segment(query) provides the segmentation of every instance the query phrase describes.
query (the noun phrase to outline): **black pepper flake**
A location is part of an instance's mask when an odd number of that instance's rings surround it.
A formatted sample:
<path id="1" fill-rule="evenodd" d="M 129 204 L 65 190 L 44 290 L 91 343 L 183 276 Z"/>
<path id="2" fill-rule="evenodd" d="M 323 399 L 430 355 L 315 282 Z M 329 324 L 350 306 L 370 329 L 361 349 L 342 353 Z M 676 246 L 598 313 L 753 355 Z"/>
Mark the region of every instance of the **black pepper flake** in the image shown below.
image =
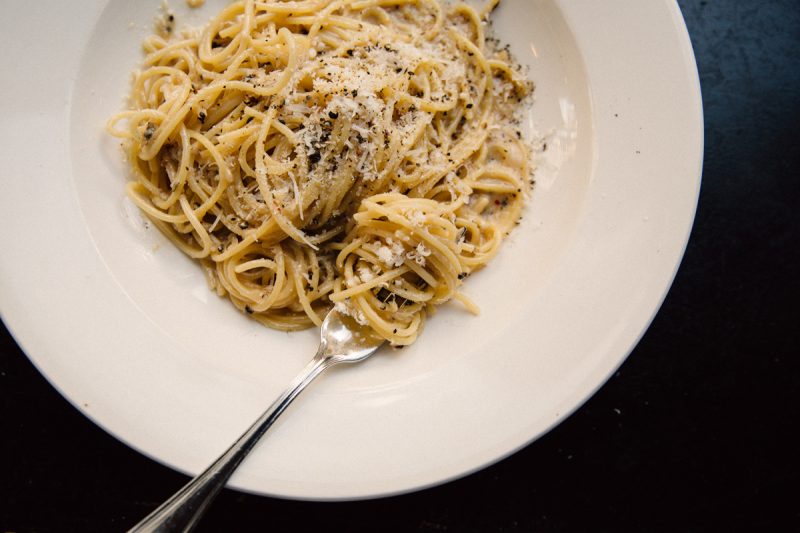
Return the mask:
<path id="1" fill-rule="evenodd" d="M 223 253 L 224 249 L 223 245 L 219 245 L 217 248 L 217 251 L 221 253 L 222 251 Z"/>
<path id="2" fill-rule="evenodd" d="M 337 119 L 339 115 L 338 114 L 337 112 L 331 111 L 328 114 L 328 116 L 332 119 Z"/>
<path id="3" fill-rule="evenodd" d="M 245 306 L 245 308 L 244 309 L 247 314 L 252 314 L 254 313 L 253 309 L 249 306 Z"/>
<path id="4" fill-rule="evenodd" d="M 207 116 L 205 111 L 200 111 L 198 114 L 198 118 L 201 123 L 204 123 Z"/>
<path id="5" fill-rule="evenodd" d="M 318 152 L 314 152 L 309 155 L 309 161 L 314 164 L 318 163 L 319 162 L 321 158 L 321 154 Z"/>
<path id="6" fill-rule="evenodd" d="M 459 280 L 463 280 L 467 275 L 467 274 L 463 272 L 458 274 L 458 278 Z"/>
<path id="7" fill-rule="evenodd" d="M 354 56 L 353 55 L 353 49 L 349 49 L 346 51 L 346 55 L 348 55 L 350 57 Z"/>
<path id="8" fill-rule="evenodd" d="M 148 141 L 152 138 L 156 130 L 156 126 L 152 123 L 148 122 L 145 130 L 143 135 L 145 140 Z"/>

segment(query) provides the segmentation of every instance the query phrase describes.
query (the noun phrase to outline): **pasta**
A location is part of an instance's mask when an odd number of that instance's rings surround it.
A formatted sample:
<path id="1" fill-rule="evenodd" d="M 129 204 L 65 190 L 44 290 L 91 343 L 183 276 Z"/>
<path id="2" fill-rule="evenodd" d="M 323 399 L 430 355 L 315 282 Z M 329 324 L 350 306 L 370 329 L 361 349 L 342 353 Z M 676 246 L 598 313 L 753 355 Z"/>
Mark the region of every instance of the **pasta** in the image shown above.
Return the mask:
<path id="1" fill-rule="evenodd" d="M 465 4 L 443 4 L 436 0 L 343 0 L 263 1 L 247 0 L 230 3 L 202 29 L 173 32 L 172 16 L 166 33 L 146 38 L 144 66 L 134 76 L 129 109 L 111 118 L 109 131 L 121 139 L 134 175 L 126 190 L 134 202 L 179 249 L 201 263 L 211 288 L 253 318 L 274 329 L 297 330 L 319 324 L 333 306 L 366 323 L 394 345 L 412 344 L 435 307 L 455 298 L 473 312 L 478 308 L 458 290 L 465 277 L 486 265 L 520 217 L 530 185 L 530 152 L 519 131 L 515 115 L 533 89 L 502 48 L 484 35 L 484 21 L 496 0 L 480 12 Z"/>

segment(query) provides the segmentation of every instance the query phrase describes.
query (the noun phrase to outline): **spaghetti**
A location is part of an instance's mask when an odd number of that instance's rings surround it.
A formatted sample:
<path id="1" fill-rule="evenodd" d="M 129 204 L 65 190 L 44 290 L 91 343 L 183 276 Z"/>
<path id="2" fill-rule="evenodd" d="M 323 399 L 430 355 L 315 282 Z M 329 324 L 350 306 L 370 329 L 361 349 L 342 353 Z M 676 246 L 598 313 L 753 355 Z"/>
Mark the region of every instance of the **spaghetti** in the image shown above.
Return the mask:
<path id="1" fill-rule="evenodd" d="M 529 183 L 529 151 L 516 126 L 515 113 L 532 88 L 511 62 L 507 52 L 485 37 L 483 22 L 494 1 L 482 13 L 465 4 L 442 5 L 438 0 L 309 0 L 288 2 L 246 0 L 229 4 L 202 29 L 145 39 L 146 58 L 133 83 L 129 109 L 110 119 L 109 130 L 121 139 L 136 178 L 126 186 L 131 198 L 175 245 L 202 264 L 211 288 L 263 324 L 285 331 L 318 325 L 333 305 L 353 316 L 395 345 L 412 344 L 433 308 L 455 297 L 475 312 L 475 306 L 457 290 L 466 276 L 487 264 L 521 215 Z"/>

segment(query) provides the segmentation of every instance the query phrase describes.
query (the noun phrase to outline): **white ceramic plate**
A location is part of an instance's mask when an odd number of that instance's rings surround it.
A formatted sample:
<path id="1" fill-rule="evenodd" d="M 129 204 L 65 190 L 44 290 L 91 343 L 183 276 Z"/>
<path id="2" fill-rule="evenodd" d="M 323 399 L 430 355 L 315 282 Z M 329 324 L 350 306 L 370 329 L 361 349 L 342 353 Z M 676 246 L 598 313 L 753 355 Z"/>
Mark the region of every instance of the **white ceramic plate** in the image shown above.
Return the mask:
<path id="1" fill-rule="evenodd" d="M 702 118 L 699 85 L 690 42 L 676 3 L 670 0 L 505 0 L 494 16 L 497 33 L 529 67 L 538 92 L 526 131 L 548 137 L 548 150 L 539 160 L 538 184 L 524 221 L 489 267 L 470 279 L 465 289 L 484 310 L 476 319 L 453 305 L 436 314 L 415 346 L 398 352 L 387 351 L 359 366 L 330 371 L 301 396 L 231 480 L 234 487 L 259 493 L 306 499 L 362 498 L 409 491 L 448 480 L 487 465 L 526 445 L 563 419 L 591 395 L 626 357 L 653 318 L 676 272 L 692 223 L 699 187 L 702 152 Z M 145 224 L 123 196 L 125 170 L 116 144 L 102 132 L 107 117 L 120 108 L 145 35 L 161 0 L 45 1 L 4 5 L 0 27 L 7 48 L 0 58 L 3 79 L 0 102 L 0 165 L 5 185 L 0 204 L 5 221 L 0 227 L 0 302 L 5 322 L 38 368 L 80 410 L 119 439 L 155 459 L 191 474 L 202 470 L 268 405 L 315 352 L 317 332 L 279 333 L 256 325 L 206 289 L 200 270 Z M 200 24 L 223 2 L 211 1 L 201 10 L 190 12 L 183 2 L 172 1 L 180 22 Z"/>

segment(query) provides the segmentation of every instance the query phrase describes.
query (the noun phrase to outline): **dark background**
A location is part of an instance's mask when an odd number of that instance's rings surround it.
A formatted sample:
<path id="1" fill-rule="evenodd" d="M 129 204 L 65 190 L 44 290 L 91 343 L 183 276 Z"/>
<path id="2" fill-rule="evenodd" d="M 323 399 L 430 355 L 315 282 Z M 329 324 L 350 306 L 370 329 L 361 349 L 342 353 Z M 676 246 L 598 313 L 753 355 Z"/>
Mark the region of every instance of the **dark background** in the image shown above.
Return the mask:
<path id="1" fill-rule="evenodd" d="M 200 531 L 257 530 L 521 532 L 534 531 L 800 531 L 800 448 L 792 430 L 800 421 L 800 380 L 798 210 L 800 167 L 800 0 L 680 1 L 697 55 L 704 100 L 706 145 L 704 174 L 697 217 L 685 257 L 671 292 L 647 333 L 622 368 L 585 406 L 546 436 L 501 463 L 455 482 L 413 494 L 371 501 L 333 504 L 286 501 L 224 491 L 202 523 Z M 5 531 L 121 531 L 131 526 L 185 482 L 186 478 L 132 451 L 88 421 L 54 391 L 2 329 L 0 339 L 0 530 Z"/>

